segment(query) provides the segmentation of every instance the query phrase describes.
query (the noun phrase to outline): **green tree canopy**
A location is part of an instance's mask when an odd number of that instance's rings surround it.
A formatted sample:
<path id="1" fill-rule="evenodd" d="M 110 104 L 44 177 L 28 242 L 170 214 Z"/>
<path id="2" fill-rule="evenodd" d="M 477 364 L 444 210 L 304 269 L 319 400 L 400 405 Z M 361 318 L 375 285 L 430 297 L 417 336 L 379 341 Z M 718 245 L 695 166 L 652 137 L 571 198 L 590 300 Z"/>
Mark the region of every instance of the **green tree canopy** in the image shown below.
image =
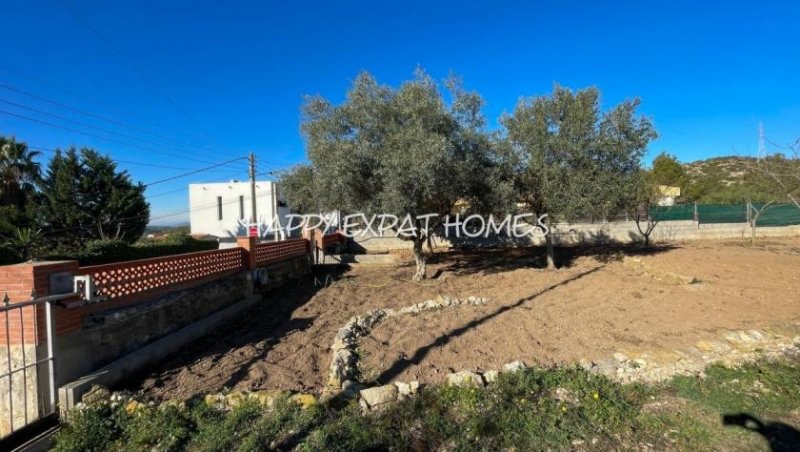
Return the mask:
<path id="1" fill-rule="evenodd" d="M 520 100 L 513 113 L 502 119 L 512 151 L 518 195 L 527 206 L 538 214 L 547 213 L 550 219 L 571 220 L 583 215 L 602 216 L 624 209 L 636 190 L 641 160 L 648 143 L 658 135 L 649 119 L 636 116 L 639 100 L 628 100 L 603 113 L 600 108 L 598 89 L 592 88 L 575 91 L 556 86 L 552 95 Z M 551 237 L 547 234 L 548 267 L 555 267 Z"/>
<path id="2" fill-rule="evenodd" d="M 432 214 L 447 215 L 459 199 L 475 203 L 481 192 L 481 186 L 489 183 L 491 175 L 488 169 L 492 160 L 490 139 L 484 130 L 484 119 L 481 113 L 482 99 L 475 93 L 464 91 L 453 77 L 447 82 L 451 103 L 446 101 L 442 92 L 432 79 L 421 71 L 417 71 L 415 78 L 397 88 L 381 85 L 368 73 L 362 73 L 355 80 L 343 103 L 338 106 L 321 97 L 309 98 L 303 108 L 302 132 L 306 142 L 309 164 L 284 175 L 284 188 L 290 201 L 319 210 L 338 210 L 370 214 L 385 213 L 400 217 Z M 427 238 L 421 224 L 415 222 L 414 252 L 417 264 L 416 279 L 425 278 L 425 258 L 421 246 Z M 312 191 L 302 191 L 303 184 L 310 184 Z"/>
<path id="3" fill-rule="evenodd" d="M 142 234 L 149 220 L 149 206 L 144 197 L 145 187 L 140 183 L 134 185 L 126 171 L 117 171 L 115 162 L 91 149 L 84 148 L 79 151 L 73 147 L 64 152 L 57 152 L 49 163 L 41 188 L 44 198 L 45 232 L 50 240 L 68 248 L 79 247 L 92 240 L 114 238 L 133 244 Z"/>
<path id="4" fill-rule="evenodd" d="M 37 212 L 36 205 L 36 192 L 35 188 L 40 179 L 40 164 L 34 160 L 39 156 L 39 152 L 29 150 L 25 144 L 17 142 L 14 138 L 0 137 L 0 238 L 15 237 L 19 228 L 29 228 L 34 226 Z"/>
<path id="5" fill-rule="evenodd" d="M 652 171 L 652 180 L 655 184 L 660 185 L 684 187 L 686 183 L 686 173 L 683 166 L 674 155 L 662 152 L 653 160 Z"/>

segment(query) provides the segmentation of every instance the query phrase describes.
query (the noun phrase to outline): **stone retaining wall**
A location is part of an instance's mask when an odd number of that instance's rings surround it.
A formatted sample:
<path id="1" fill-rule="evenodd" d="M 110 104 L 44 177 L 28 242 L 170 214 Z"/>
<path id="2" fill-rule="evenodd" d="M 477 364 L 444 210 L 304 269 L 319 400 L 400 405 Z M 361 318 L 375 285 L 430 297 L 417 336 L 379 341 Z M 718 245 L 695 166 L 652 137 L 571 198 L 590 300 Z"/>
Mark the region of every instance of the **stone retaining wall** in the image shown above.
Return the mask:
<path id="1" fill-rule="evenodd" d="M 641 241 L 642 237 L 633 221 L 604 223 L 560 223 L 553 225 L 552 232 L 556 245 L 568 245 L 619 243 L 635 243 Z M 653 231 L 651 237 L 651 242 L 682 242 L 698 240 L 715 240 L 748 239 L 751 235 L 751 228 L 745 223 L 700 224 L 694 221 L 665 221 L 659 223 Z M 496 235 L 476 238 L 456 237 L 451 236 L 446 238 L 434 235 L 432 244 L 436 247 L 463 247 L 513 245 L 519 246 L 544 245 L 544 238 L 540 235 L 517 239 Z M 375 236 L 356 236 L 352 241 L 351 247 L 358 251 L 375 253 L 399 250 L 409 250 L 413 247 L 411 242 L 387 235 L 383 237 Z M 800 225 L 793 226 L 761 227 L 756 228 L 756 237 L 760 239 L 774 237 L 800 237 Z"/>

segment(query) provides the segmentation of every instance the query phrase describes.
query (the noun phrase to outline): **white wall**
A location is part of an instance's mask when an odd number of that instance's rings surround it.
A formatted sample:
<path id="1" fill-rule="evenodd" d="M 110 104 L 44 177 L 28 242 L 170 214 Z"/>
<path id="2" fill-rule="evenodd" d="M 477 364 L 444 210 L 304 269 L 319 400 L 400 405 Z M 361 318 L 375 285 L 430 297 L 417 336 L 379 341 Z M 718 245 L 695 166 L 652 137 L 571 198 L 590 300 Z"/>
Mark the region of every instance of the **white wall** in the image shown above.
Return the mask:
<path id="1" fill-rule="evenodd" d="M 251 196 L 250 183 L 246 181 L 234 181 L 225 183 L 189 184 L 190 218 L 191 234 L 206 234 L 225 239 L 248 235 L 246 225 L 250 223 L 251 211 Z M 272 238 L 270 225 L 273 225 L 273 191 L 278 188 L 274 182 L 264 181 L 256 181 L 257 222 L 259 226 L 260 236 L 267 238 Z M 278 211 L 282 226 L 286 224 L 286 216 L 289 212 L 288 208 L 279 206 Z M 219 206 L 218 197 L 221 197 L 222 213 L 222 220 L 219 219 Z M 283 199 L 278 189 L 277 200 Z M 243 197 L 243 206 L 241 206 L 240 197 Z"/>

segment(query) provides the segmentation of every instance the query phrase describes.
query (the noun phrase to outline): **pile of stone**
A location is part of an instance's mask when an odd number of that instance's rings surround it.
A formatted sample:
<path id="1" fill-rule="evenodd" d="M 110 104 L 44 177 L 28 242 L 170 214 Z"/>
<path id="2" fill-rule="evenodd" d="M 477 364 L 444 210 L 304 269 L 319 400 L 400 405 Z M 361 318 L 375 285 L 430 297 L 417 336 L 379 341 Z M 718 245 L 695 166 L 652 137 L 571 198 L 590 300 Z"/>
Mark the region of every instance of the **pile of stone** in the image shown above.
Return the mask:
<path id="1" fill-rule="evenodd" d="M 407 382 L 400 382 L 364 389 L 358 391 L 359 405 L 365 410 L 379 410 L 394 402 L 416 395 L 422 389 L 418 381 Z M 520 371 L 526 369 L 526 365 L 521 361 L 514 361 L 503 366 L 500 371 L 493 370 L 481 373 L 466 370 L 449 374 L 447 378 L 447 384 L 451 386 L 479 388 L 495 382 L 500 373 Z"/>
<path id="2" fill-rule="evenodd" d="M 442 309 L 446 307 L 467 305 L 474 306 L 484 305 L 488 302 L 487 298 L 476 297 L 472 296 L 462 299 L 445 296 L 440 297 L 398 309 L 376 309 L 359 316 L 352 317 L 337 333 L 331 346 L 332 356 L 329 372 L 328 383 L 325 390 L 326 396 L 338 393 L 352 394 L 358 390 L 359 383 L 357 379 L 358 367 L 356 350 L 358 345 L 358 340 L 368 335 L 376 325 L 385 319 L 401 315 L 416 314 L 426 311 Z"/>
<path id="3" fill-rule="evenodd" d="M 722 333 L 720 339 L 698 341 L 694 346 L 687 349 L 659 352 L 624 353 L 620 352 L 614 353 L 612 357 L 596 361 L 581 360 L 580 365 L 590 371 L 599 373 L 622 383 L 635 382 L 662 382 L 679 375 L 705 377 L 704 371 L 707 366 L 716 363 L 731 367 L 739 366 L 760 359 L 773 359 L 800 353 L 800 335 L 792 338 L 776 333 L 771 333 L 761 330 L 729 331 Z"/>
<path id="4" fill-rule="evenodd" d="M 247 401 L 253 401 L 268 409 L 272 409 L 275 405 L 276 401 L 280 399 L 285 399 L 296 404 L 305 409 L 317 404 L 318 400 L 315 395 L 308 393 L 293 393 L 288 391 L 274 390 L 263 390 L 253 391 L 234 390 L 219 393 L 207 394 L 202 401 L 207 405 L 222 410 L 230 410 Z M 172 406 L 181 409 L 186 407 L 185 401 L 175 400 L 170 400 L 159 404 L 152 400 L 146 400 L 140 396 L 126 391 L 119 391 L 113 392 L 101 385 L 95 385 L 82 397 L 82 401 L 75 406 L 76 410 L 84 409 L 89 406 L 108 404 L 112 409 L 122 405 L 129 414 L 134 414 L 146 408 L 154 408 L 165 409 Z"/>

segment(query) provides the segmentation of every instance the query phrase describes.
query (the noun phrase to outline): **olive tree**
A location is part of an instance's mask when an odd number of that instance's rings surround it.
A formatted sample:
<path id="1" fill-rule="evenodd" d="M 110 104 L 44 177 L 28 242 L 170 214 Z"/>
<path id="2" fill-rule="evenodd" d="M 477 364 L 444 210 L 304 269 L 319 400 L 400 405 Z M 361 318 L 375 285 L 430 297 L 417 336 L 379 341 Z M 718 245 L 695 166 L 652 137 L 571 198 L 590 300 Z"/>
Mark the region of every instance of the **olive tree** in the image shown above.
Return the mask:
<path id="1" fill-rule="evenodd" d="M 653 214 L 653 209 L 657 207 L 662 195 L 659 189 L 659 175 L 654 171 L 641 170 L 637 180 L 634 185 L 629 205 L 631 215 L 643 240 L 643 247 L 647 248 L 650 244 L 650 236 L 660 221 Z"/>
<path id="2" fill-rule="evenodd" d="M 459 82 L 451 77 L 446 84 L 448 101 L 438 85 L 419 69 L 413 78 L 396 88 L 379 84 L 369 73 L 362 73 L 354 81 L 343 102 L 337 105 L 320 96 L 308 98 L 302 109 L 303 115 L 301 128 L 305 141 L 309 163 L 284 174 L 281 180 L 288 199 L 319 211 L 339 210 L 347 213 L 386 214 L 413 218 L 411 224 L 398 224 L 411 233 L 401 237 L 412 241 L 416 267 L 415 280 L 426 278 L 426 258 L 422 247 L 431 232 L 459 200 L 474 201 L 486 191 L 480 188 L 488 182 L 487 167 L 491 162 L 491 140 L 486 132 L 481 110 L 483 103 L 479 95 L 463 90 Z M 436 213 L 428 224 L 417 217 Z"/>
<path id="3" fill-rule="evenodd" d="M 598 89 L 592 88 L 574 91 L 556 85 L 552 95 L 520 100 L 512 114 L 505 116 L 502 121 L 514 156 L 516 182 L 520 200 L 538 215 L 547 214 L 549 220 L 572 220 L 582 215 L 601 216 L 624 209 L 636 185 L 641 161 L 649 142 L 657 136 L 649 119 L 636 115 L 639 100 L 627 100 L 605 112 L 601 112 Z M 555 267 L 552 233 L 546 235 L 548 269 Z"/>

